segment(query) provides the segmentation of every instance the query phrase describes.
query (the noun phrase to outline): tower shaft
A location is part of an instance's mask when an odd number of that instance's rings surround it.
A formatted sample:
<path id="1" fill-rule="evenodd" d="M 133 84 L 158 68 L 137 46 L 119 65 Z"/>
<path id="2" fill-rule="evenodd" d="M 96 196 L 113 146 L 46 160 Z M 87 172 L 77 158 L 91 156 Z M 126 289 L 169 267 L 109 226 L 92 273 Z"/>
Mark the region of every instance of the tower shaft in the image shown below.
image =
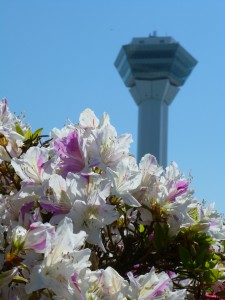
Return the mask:
<path id="1" fill-rule="evenodd" d="M 152 81 L 146 80 L 135 80 L 134 86 L 130 88 L 130 92 L 132 96 L 137 104 L 139 108 L 138 115 L 138 162 L 146 153 L 150 153 L 155 156 L 160 164 L 166 166 L 167 162 L 167 157 L 168 113 L 168 106 L 172 101 L 178 92 L 179 88 L 171 85 L 168 79 L 164 79 L 162 80 L 156 80 Z"/>
<path id="2" fill-rule="evenodd" d="M 167 165 L 167 137 L 168 129 L 167 131 L 168 123 L 168 106 L 163 102 L 159 101 L 155 99 L 150 99 L 145 101 L 139 106 L 138 119 L 138 133 L 139 131 L 138 138 L 138 161 L 140 161 L 143 156 L 147 153 L 151 153 L 153 155 L 157 158 L 160 165 Z"/>

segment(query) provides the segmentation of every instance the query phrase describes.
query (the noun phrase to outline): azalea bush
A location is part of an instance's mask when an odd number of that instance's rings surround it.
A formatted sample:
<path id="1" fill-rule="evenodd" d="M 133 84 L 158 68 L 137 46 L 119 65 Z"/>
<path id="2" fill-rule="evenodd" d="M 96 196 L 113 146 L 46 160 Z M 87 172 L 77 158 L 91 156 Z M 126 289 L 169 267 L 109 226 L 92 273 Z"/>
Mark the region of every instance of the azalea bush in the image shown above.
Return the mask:
<path id="1" fill-rule="evenodd" d="M 91 300 L 124 299 L 128 300 L 137 299 L 222 299 L 225 295 L 224 257 L 225 235 L 224 219 L 214 208 L 214 203 L 208 206 L 204 203 L 198 202 L 190 188 L 191 178 L 187 178 L 180 172 L 176 163 L 172 162 L 165 170 L 159 166 L 155 157 L 147 153 L 138 164 L 128 150 L 133 139 L 130 134 L 118 135 L 105 112 L 100 121 L 90 109 L 83 111 L 77 124 L 68 124 L 61 129 L 54 128 L 48 136 L 42 134 L 42 128 L 33 132 L 23 119 L 10 112 L 6 100 L 1 100 L 0 105 L 0 299 L 86 299 Z"/>

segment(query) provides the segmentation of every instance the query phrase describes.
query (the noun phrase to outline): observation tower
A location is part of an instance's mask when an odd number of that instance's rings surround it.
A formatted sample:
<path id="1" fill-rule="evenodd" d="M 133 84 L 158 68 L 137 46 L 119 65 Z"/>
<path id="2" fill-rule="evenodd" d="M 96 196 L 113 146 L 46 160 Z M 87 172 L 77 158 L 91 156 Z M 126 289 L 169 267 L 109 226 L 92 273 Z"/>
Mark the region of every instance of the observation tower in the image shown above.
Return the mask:
<path id="1" fill-rule="evenodd" d="M 172 102 L 178 92 L 180 87 L 184 84 L 190 74 L 197 63 L 196 59 L 189 53 L 177 42 L 171 37 L 159 37 L 155 35 L 144 38 L 133 38 L 130 44 L 122 46 L 122 47 L 115 61 L 115 65 L 124 83 L 129 89 L 131 94 L 139 108 L 138 119 L 138 161 L 140 161 L 141 157 L 147 153 L 153 154 L 157 158 L 159 165 L 167 166 L 167 143 L 168 121 L 168 107 Z"/>

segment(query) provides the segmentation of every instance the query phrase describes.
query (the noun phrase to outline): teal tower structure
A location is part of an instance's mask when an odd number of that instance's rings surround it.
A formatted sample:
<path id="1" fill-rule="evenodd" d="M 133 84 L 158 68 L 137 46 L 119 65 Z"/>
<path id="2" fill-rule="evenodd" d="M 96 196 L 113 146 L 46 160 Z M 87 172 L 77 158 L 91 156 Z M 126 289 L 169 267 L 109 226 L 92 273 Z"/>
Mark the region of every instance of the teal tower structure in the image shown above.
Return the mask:
<path id="1" fill-rule="evenodd" d="M 185 82 L 198 61 L 177 42 L 171 37 L 159 37 L 154 35 L 146 38 L 133 38 L 130 44 L 123 45 L 115 61 L 115 65 L 124 83 L 129 89 L 131 94 L 139 108 L 138 117 L 138 162 L 145 153 L 152 153 L 157 159 L 160 165 L 167 166 L 167 146 L 168 124 L 168 107 L 176 96 L 180 88 Z"/>

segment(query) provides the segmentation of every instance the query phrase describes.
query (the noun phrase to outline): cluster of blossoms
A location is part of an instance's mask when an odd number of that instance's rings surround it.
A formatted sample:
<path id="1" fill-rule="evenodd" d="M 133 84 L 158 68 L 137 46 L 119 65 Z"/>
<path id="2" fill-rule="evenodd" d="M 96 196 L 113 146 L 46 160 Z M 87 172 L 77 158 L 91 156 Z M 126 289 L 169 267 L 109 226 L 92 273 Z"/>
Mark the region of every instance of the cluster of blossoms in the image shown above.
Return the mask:
<path id="1" fill-rule="evenodd" d="M 130 300 L 165 299 L 169 300 L 196 299 L 222 299 L 225 295 L 224 289 L 225 271 L 225 229 L 223 217 L 214 210 L 214 204 L 207 207 L 195 199 L 190 188 L 190 179 L 186 179 L 173 161 L 164 171 L 154 156 L 147 154 L 143 157 L 138 165 L 134 157 L 128 152 L 132 138 L 128 133 L 118 137 L 115 129 L 110 123 L 109 116 L 105 113 L 100 121 L 89 108 L 81 113 L 78 124 L 69 124 L 60 130 L 55 128 L 51 132 L 48 138 L 41 135 L 42 129 L 38 129 L 33 133 L 27 124 L 10 112 L 6 100 L 1 100 L 0 105 L 0 299 L 31 299 Z"/>

